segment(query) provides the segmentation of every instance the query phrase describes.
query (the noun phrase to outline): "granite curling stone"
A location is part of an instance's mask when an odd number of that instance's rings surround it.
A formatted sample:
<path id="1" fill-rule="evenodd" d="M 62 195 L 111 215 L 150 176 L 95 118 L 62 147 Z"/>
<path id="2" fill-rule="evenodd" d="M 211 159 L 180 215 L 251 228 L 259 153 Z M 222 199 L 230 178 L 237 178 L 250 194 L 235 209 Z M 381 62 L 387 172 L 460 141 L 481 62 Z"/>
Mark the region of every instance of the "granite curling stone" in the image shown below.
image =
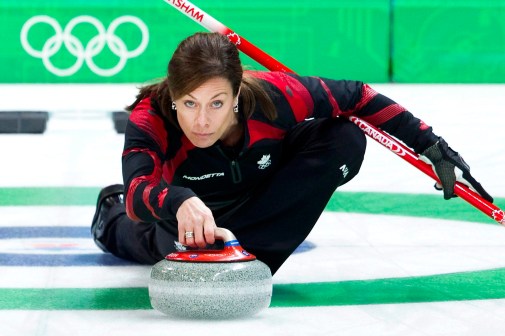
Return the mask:
<path id="1" fill-rule="evenodd" d="M 152 267 L 148 286 L 150 301 L 153 308 L 169 316 L 188 319 L 230 319 L 250 316 L 266 308 L 270 305 L 272 293 L 272 277 L 270 269 L 253 255 L 244 250 L 231 232 L 227 229 L 216 228 L 216 238 L 224 241 L 224 250 L 196 250 L 180 251 L 172 253 Z"/>

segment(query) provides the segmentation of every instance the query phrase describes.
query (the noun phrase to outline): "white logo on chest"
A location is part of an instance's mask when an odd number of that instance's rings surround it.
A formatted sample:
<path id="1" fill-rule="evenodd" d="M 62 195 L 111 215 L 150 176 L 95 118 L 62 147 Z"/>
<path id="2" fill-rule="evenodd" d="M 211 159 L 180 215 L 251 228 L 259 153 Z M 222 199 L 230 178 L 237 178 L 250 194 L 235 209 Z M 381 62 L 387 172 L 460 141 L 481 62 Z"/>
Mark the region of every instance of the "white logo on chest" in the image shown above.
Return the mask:
<path id="1" fill-rule="evenodd" d="M 271 163 L 270 154 L 266 155 L 263 155 L 261 159 L 257 162 L 258 164 L 258 168 L 260 169 L 264 169 L 271 165 Z"/>

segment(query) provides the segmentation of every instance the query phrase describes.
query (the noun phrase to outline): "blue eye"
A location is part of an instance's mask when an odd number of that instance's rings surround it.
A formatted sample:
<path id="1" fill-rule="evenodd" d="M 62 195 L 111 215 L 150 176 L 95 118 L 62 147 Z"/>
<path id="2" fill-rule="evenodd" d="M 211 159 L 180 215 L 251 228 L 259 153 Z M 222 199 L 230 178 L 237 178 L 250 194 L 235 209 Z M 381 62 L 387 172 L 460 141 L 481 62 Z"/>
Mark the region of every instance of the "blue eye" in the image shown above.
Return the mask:
<path id="1" fill-rule="evenodd" d="M 184 105 L 189 108 L 195 107 L 196 104 L 192 101 L 184 101 Z"/>
<path id="2" fill-rule="evenodd" d="M 216 101 L 212 102 L 212 107 L 215 108 L 219 108 L 223 106 L 223 102 L 221 101 Z"/>

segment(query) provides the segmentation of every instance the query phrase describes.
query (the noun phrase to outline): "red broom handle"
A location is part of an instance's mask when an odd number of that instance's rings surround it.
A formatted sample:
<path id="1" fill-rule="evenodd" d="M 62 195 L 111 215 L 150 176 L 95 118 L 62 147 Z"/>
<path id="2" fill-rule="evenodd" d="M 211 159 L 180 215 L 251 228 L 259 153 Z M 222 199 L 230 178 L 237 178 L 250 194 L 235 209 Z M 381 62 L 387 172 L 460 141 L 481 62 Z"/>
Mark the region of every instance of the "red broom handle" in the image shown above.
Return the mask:
<path id="1" fill-rule="evenodd" d="M 364 133 L 409 163 L 414 166 L 437 182 L 441 182 L 434 172 L 432 166 L 421 160 L 418 155 L 409 148 L 400 143 L 386 133 L 374 126 L 356 117 L 352 116 L 349 119 L 361 128 Z M 505 226 L 505 219 L 503 210 L 502 210 L 492 203 L 484 199 L 478 194 L 465 185 L 457 181 L 454 189 L 454 193 L 499 223 Z"/>
<path id="2" fill-rule="evenodd" d="M 294 73 L 293 71 L 261 50 L 220 22 L 190 2 L 183 0 L 163 0 L 210 31 L 220 33 L 226 35 L 237 47 L 241 51 L 271 71 L 280 71 Z M 439 183 L 440 181 L 430 165 L 419 159 L 419 156 L 411 150 L 381 130 L 361 119 L 352 115 L 349 119 L 359 127 L 367 135 Z M 456 195 L 460 197 L 499 223 L 505 226 L 505 216 L 504 211 L 500 209 L 492 203 L 484 199 L 478 194 L 460 182 L 456 182 L 454 191 Z"/>

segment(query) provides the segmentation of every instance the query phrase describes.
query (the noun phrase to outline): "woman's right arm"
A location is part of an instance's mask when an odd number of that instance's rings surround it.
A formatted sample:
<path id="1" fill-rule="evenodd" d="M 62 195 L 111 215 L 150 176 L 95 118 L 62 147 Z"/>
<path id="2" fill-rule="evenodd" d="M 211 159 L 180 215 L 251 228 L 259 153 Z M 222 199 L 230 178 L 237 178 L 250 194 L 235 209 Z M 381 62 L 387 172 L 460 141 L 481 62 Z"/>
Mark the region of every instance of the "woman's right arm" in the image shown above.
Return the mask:
<path id="1" fill-rule="evenodd" d="M 128 216 L 134 220 L 148 222 L 152 222 L 164 219 L 174 219 L 181 204 L 186 200 L 196 195 L 190 189 L 172 185 L 163 178 L 163 166 L 167 152 L 168 141 L 167 132 L 162 118 L 151 106 L 150 98 L 145 98 L 132 110 L 125 133 L 125 143 L 122 158 L 122 170 L 125 187 L 126 209 Z"/>

